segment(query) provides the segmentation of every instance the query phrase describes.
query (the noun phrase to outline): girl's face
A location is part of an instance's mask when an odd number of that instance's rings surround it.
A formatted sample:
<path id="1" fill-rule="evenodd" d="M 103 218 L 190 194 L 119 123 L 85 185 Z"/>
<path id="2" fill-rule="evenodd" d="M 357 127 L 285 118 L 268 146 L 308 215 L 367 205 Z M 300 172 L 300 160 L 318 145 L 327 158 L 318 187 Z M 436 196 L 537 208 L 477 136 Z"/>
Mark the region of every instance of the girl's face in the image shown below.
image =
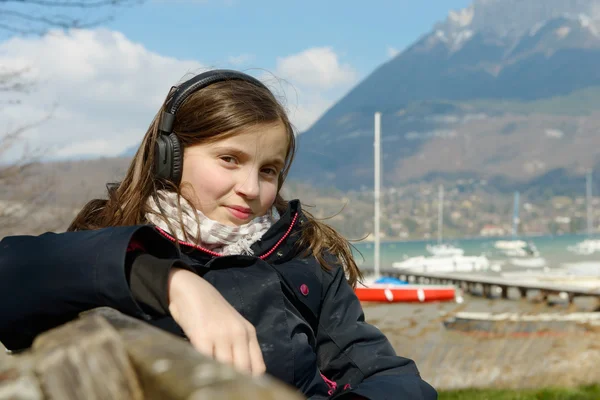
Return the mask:
<path id="1" fill-rule="evenodd" d="M 243 225 L 255 218 L 266 214 L 273 205 L 277 192 L 279 174 L 283 168 L 288 148 L 288 136 L 283 122 L 273 124 L 253 126 L 231 137 L 214 142 L 195 145 L 185 148 L 183 165 L 182 182 L 190 183 L 193 193 L 186 193 L 194 206 L 210 219 L 228 225 Z M 187 189 L 186 184 L 183 188 L 184 194 Z"/>

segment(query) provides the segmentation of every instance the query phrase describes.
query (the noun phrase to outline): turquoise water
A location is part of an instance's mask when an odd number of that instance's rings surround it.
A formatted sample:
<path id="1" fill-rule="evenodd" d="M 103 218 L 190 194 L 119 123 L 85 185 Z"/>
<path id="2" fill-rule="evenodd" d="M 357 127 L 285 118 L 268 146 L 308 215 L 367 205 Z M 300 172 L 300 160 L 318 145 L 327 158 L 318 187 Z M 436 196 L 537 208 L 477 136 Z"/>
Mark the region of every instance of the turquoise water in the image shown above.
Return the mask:
<path id="1" fill-rule="evenodd" d="M 558 268 L 577 263 L 581 268 L 587 268 L 596 272 L 600 272 L 600 253 L 585 256 L 568 252 L 567 247 L 575 244 L 587 238 L 587 235 L 540 236 L 519 238 L 525 241 L 534 243 L 542 257 L 546 259 L 549 268 Z M 435 244 L 435 241 L 399 241 L 395 242 L 381 242 L 380 247 L 381 268 L 392 268 L 392 263 L 410 257 L 429 254 L 426 250 L 426 244 Z M 502 259 L 493 247 L 495 241 L 511 238 L 475 238 L 473 239 L 452 240 L 447 242 L 463 249 L 466 255 L 485 255 L 491 260 Z M 361 269 L 372 269 L 373 264 L 374 244 L 370 242 L 353 243 L 362 256 L 355 251 L 355 259 Z"/>

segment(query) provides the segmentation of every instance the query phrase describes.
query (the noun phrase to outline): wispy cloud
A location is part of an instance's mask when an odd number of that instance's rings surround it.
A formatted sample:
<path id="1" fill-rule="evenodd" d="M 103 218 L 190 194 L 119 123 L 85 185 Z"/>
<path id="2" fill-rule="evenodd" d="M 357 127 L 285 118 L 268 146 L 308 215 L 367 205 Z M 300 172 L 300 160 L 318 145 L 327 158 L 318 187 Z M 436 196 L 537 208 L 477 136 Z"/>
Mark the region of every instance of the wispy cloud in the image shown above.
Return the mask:
<path id="1" fill-rule="evenodd" d="M 353 86 L 358 80 L 358 73 L 348 64 L 340 62 L 338 54 L 330 47 L 313 47 L 288 56 L 277 58 L 275 75 L 283 80 L 278 84 L 284 93 L 292 119 L 299 131 L 304 131 L 318 119 L 327 109 Z"/>
<path id="2" fill-rule="evenodd" d="M 305 86 L 317 88 L 329 88 L 354 82 L 356 79 L 357 75 L 353 68 L 347 64 L 341 64 L 338 59 L 338 56 L 331 47 L 317 47 L 310 48 L 299 53 L 277 59 L 277 73 L 289 79 Z"/>
<path id="3" fill-rule="evenodd" d="M 389 46 L 387 48 L 387 55 L 389 58 L 393 58 L 397 56 L 400 52 L 399 50 L 393 47 Z"/>
<path id="4" fill-rule="evenodd" d="M 233 6 L 237 5 L 238 0 L 152 0 L 151 3 L 157 3 L 180 4 L 221 4 L 227 6 Z"/>
<path id="5" fill-rule="evenodd" d="M 241 66 L 253 61 L 255 57 L 253 54 L 249 54 L 246 53 L 235 56 L 232 56 L 228 57 L 228 63 L 232 65 L 238 67 L 236 66 Z"/>
<path id="6" fill-rule="evenodd" d="M 52 149 L 51 156 L 62 157 L 85 155 L 108 156 L 119 154 L 125 148 L 140 141 L 155 112 L 163 101 L 170 87 L 182 79 L 186 73 L 199 71 L 205 68 L 200 62 L 165 57 L 149 51 L 140 44 L 132 42 L 118 32 L 101 29 L 97 30 L 76 30 L 68 33 L 54 32 L 43 37 L 27 38 L 15 38 L 0 44 L 0 64 L 8 68 L 28 68 L 27 79 L 36 82 L 35 90 L 31 94 L 17 96 L 22 104 L 14 104 L 3 108 L 0 113 L 0 127 L 6 131 L 16 128 L 24 122 L 40 120 L 52 110 L 52 116 L 48 121 L 28 131 L 26 136 L 31 146 Z M 1 93 L 0 100 L 14 99 L 14 94 Z"/>
<path id="7" fill-rule="evenodd" d="M 131 41 L 121 33 L 103 29 L 63 32 L 52 32 L 44 37 L 16 38 L 0 43 L 0 64 L 6 68 L 28 68 L 27 78 L 37 83 L 32 93 L 16 96 L 22 103 L 5 105 L 0 111 L 0 135 L 24 124 L 40 120 L 51 112 L 51 119 L 27 131 L 25 139 L 31 147 L 51 149 L 50 156 L 56 158 L 117 155 L 127 148 L 139 143 L 170 87 L 193 74 L 208 69 L 201 61 L 175 59 L 152 52 L 140 44 Z M 262 70 L 248 72 L 257 75 L 269 85 L 288 107 L 292 121 L 301 132 L 307 128 L 357 81 L 357 73 L 350 65 L 342 63 L 331 47 L 309 48 L 296 54 L 278 58 L 272 75 L 268 75 Z M 243 63 L 252 59 L 249 53 L 230 58 L 230 62 Z M 6 103 L 16 97 L 12 94 L 0 93 L 0 102 Z M 9 157 L 18 158 L 19 154 L 14 153 Z"/>

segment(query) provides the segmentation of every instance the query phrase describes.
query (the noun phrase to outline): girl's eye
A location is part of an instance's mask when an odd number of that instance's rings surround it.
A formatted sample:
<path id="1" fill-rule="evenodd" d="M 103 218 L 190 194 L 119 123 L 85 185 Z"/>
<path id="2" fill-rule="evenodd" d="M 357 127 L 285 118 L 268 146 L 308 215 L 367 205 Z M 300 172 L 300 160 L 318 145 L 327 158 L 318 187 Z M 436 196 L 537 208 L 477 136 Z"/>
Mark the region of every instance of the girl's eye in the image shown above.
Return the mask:
<path id="1" fill-rule="evenodd" d="M 221 156 L 220 159 L 227 163 L 236 163 L 236 161 L 235 157 L 231 156 Z"/>
<path id="2" fill-rule="evenodd" d="M 274 168 L 264 168 L 263 171 L 264 172 L 270 175 L 274 175 L 273 176 L 278 174 L 277 170 Z"/>

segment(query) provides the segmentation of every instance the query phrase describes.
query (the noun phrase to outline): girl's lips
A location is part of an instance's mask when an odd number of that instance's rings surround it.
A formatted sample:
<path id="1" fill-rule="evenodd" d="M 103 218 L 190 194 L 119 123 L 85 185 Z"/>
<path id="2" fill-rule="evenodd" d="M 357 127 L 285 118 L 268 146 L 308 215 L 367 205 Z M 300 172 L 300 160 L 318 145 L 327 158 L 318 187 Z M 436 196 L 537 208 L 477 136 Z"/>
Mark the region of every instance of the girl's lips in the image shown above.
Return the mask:
<path id="1" fill-rule="evenodd" d="M 252 214 L 251 210 L 245 208 L 239 207 L 227 207 L 227 208 L 233 216 L 241 220 L 245 220 L 249 218 Z"/>

